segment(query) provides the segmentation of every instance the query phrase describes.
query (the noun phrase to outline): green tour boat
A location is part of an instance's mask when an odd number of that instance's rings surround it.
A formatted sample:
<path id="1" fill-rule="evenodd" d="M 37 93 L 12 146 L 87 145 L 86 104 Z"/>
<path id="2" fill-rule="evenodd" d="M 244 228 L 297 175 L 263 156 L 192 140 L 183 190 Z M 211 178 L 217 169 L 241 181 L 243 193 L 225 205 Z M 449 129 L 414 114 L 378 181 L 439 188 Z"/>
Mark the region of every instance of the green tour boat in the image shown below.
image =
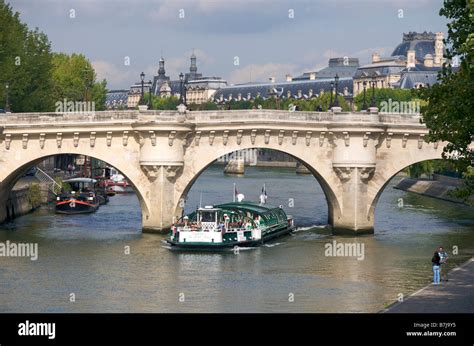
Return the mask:
<path id="1" fill-rule="evenodd" d="M 261 204 L 241 201 L 200 208 L 190 214 L 183 217 L 171 227 L 170 236 L 167 243 L 176 248 L 199 249 L 211 249 L 258 246 L 269 240 L 294 231 L 294 222 L 292 217 L 287 215 L 281 207 L 272 207 Z"/>

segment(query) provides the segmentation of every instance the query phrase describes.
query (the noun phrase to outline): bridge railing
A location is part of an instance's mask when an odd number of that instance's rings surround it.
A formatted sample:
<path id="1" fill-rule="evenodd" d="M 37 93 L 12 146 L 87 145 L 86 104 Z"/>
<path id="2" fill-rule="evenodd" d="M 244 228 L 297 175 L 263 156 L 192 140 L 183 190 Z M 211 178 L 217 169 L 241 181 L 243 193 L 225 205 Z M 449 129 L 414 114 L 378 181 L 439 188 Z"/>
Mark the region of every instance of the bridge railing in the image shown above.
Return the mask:
<path id="1" fill-rule="evenodd" d="M 389 113 L 339 112 L 308 112 L 302 111 L 292 112 L 281 110 L 267 110 L 257 109 L 255 110 L 233 110 L 211 111 L 192 111 L 181 114 L 176 111 L 162 111 L 158 110 L 144 111 L 131 110 L 119 111 L 99 111 L 91 113 L 12 113 L 0 115 L 0 124 L 23 124 L 77 122 L 137 122 L 144 121 L 190 123 L 210 123 L 259 122 L 263 121 L 274 122 L 319 123 L 380 123 L 419 124 L 421 116 L 411 114 Z"/>

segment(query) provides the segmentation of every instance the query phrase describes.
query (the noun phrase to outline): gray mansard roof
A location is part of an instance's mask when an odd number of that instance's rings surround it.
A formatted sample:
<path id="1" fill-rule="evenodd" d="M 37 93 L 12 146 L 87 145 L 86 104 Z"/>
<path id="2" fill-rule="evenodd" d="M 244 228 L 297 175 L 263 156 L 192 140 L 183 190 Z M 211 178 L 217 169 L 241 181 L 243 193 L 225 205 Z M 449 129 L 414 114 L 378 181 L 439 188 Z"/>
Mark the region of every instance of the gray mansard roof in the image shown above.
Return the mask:
<path id="1" fill-rule="evenodd" d="M 329 59 L 328 66 L 320 70 L 315 72 L 315 78 L 318 79 L 334 78 L 336 74 L 341 78 L 346 77 L 353 77 L 356 71 L 359 66 L 359 62 L 358 58 L 338 57 L 340 58 L 333 58 Z M 292 79 L 294 80 L 309 80 L 311 72 L 306 72 L 299 76 Z"/>
<path id="2" fill-rule="evenodd" d="M 272 96 L 272 92 L 276 92 L 281 98 L 288 98 L 288 92 L 290 92 L 291 98 L 300 98 L 299 93 L 303 99 L 312 95 L 314 96 L 324 90 L 324 92 L 329 92 L 331 87 L 329 84 L 335 80 L 332 78 L 330 79 L 308 80 L 299 81 L 267 83 L 251 83 L 226 86 L 216 91 L 214 95 L 214 100 L 217 101 L 221 100 L 221 95 L 224 100 L 236 99 L 240 96 L 243 100 L 248 100 L 248 94 L 250 94 L 250 98 L 253 99 L 258 96 L 265 98 Z M 340 78 L 338 85 L 338 93 L 344 96 L 344 90 L 346 90 L 346 96 L 352 96 L 353 88 L 352 78 Z"/>
<path id="3" fill-rule="evenodd" d="M 111 108 L 121 106 L 127 106 L 128 98 L 128 94 L 129 90 L 110 90 L 106 95 L 106 99 L 105 103 L 107 108 Z"/>
<path id="4" fill-rule="evenodd" d="M 438 75 L 438 71 L 407 71 L 402 74 L 401 79 L 393 87 L 404 89 L 409 89 L 414 88 L 420 85 L 426 86 L 426 84 L 433 85 L 439 82 L 437 75 Z"/>

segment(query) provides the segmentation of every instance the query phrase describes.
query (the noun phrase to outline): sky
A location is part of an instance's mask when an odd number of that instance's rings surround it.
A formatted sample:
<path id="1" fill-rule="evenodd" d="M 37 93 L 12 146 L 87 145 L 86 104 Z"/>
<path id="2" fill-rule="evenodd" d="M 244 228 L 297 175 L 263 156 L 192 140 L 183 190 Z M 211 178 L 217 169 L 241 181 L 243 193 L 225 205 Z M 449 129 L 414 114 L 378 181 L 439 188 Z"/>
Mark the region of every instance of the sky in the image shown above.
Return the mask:
<path id="1" fill-rule="evenodd" d="M 130 85 L 140 80 L 139 74 L 144 71 L 146 80 L 157 74 L 159 58 L 164 56 L 166 73 L 172 80 L 177 79 L 180 72 L 188 72 L 192 51 L 197 57 L 198 72 L 206 76 L 217 76 L 226 79 L 229 84 L 265 81 L 271 76 L 283 81 L 286 74 L 295 76 L 307 71 L 314 71 L 327 66 L 328 58 L 345 56 L 359 58 L 360 65 L 368 63 L 373 52 L 378 52 L 383 56 L 388 56 L 401 41 L 404 32 L 417 31 L 447 32 L 446 19 L 438 14 L 443 0 L 195 0 L 6 0 L 20 15 L 21 20 L 31 28 L 37 27 L 49 37 L 53 51 L 69 53 L 82 53 L 92 62 L 99 80 L 105 78 L 109 89 L 128 89 Z"/>

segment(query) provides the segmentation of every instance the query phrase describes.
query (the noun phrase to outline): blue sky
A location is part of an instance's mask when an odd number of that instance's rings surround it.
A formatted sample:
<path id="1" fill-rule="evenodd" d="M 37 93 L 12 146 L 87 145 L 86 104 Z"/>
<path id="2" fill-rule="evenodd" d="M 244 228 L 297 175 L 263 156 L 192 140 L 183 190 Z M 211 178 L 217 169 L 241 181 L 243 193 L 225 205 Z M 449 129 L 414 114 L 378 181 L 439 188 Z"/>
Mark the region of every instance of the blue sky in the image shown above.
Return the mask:
<path id="1" fill-rule="evenodd" d="M 346 56 L 359 58 L 361 64 L 368 63 L 373 52 L 390 55 L 395 46 L 401 41 L 403 32 L 414 31 L 441 31 L 446 33 L 446 20 L 438 15 L 443 0 L 200 0 L 10 0 L 13 9 L 21 13 L 21 20 L 32 28 L 37 27 L 48 35 L 54 51 L 83 53 L 91 60 L 100 78 L 107 78 L 109 89 L 126 88 L 139 79 L 140 72 L 144 71 L 148 80 L 157 73 L 159 57 L 163 54 L 167 75 L 176 80 L 179 72 L 189 70 L 189 58 L 193 49 L 197 57 L 198 71 L 206 75 L 223 77 L 230 83 L 239 83 L 252 81 L 266 81 L 271 75 L 280 80 L 287 74 L 297 75 L 303 72 L 324 67 L 330 57 Z M 131 64 L 126 66 L 127 56 Z M 239 64 L 235 64 L 237 56 Z"/>

